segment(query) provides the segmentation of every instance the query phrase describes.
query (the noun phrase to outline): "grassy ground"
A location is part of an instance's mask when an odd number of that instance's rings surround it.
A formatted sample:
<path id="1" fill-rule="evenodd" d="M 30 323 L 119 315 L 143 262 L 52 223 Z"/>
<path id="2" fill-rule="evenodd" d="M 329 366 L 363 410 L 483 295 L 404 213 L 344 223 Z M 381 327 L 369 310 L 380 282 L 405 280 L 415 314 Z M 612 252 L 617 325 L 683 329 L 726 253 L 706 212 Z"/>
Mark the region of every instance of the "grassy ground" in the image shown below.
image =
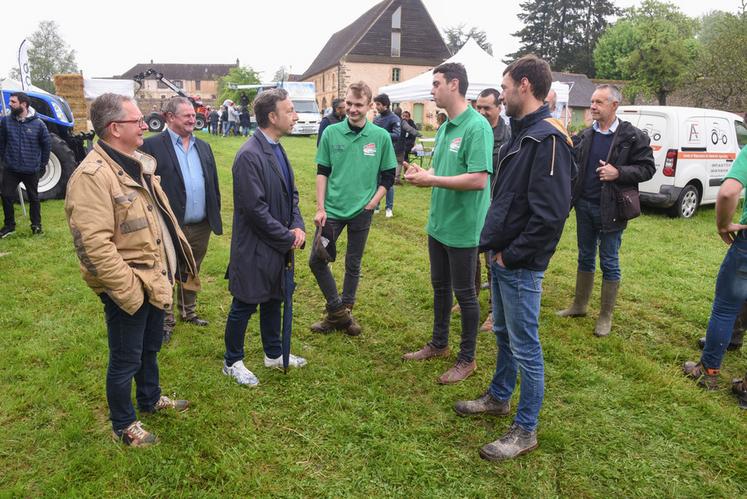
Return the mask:
<path id="1" fill-rule="evenodd" d="M 144 451 L 112 444 L 105 397 L 107 342 L 101 304 L 81 280 L 61 201 L 43 203 L 44 236 L 31 238 L 26 219 L 20 219 L 18 233 L 0 243 L 1 309 L 0 388 L 0 495 L 17 496 L 394 496 L 417 497 L 688 496 L 747 497 L 747 420 L 728 390 L 729 381 L 747 370 L 747 353 L 729 353 L 724 361 L 721 391 L 706 394 L 680 375 L 681 362 L 699 357 L 694 341 L 706 330 L 716 273 L 726 247 L 714 233 L 714 209 L 705 207 L 693 221 L 675 220 L 649 210 L 625 232 L 621 258 L 624 276 L 611 337 L 600 340 L 591 334 L 600 296 L 597 283 L 590 317 L 574 320 L 557 319 L 552 312 L 566 305 L 573 292 L 575 273 L 575 221 L 571 217 L 545 279 L 540 329 L 546 361 L 546 395 L 539 432 L 540 449 L 513 462 L 498 464 L 481 461 L 476 449 L 503 433 L 511 419 L 486 417 L 458 418 L 452 410 L 454 400 L 481 395 L 492 377 L 496 348 L 492 333 L 479 334 L 477 374 L 457 386 L 438 386 L 434 380 L 454 359 L 403 365 L 400 354 L 427 341 L 431 324 L 431 295 L 424 228 L 429 200 L 429 191 L 408 187 L 397 188 L 394 219 L 376 214 L 365 255 L 356 313 L 365 331 L 358 339 L 339 334 L 315 336 L 307 328 L 321 313 L 323 299 L 306 265 L 307 251 L 298 258 L 294 351 L 310 360 L 308 367 L 286 375 L 263 368 L 256 317 L 250 322 L 246 363 L 262 381 L 257 389 L 243 389 L 221 374 L 224 324 L 230 301 L 223 276 L 229 253 L 232 206 L 230 166 L 241 139 L 211 139 L 219 163 L 226 235 L 212 238 L 202 277 L 205 288 L 198 301 L 200 312 L 212 323 L 205 329 L 178 324 L 172 343 L 159 354 L 163 392 L 194 400 L 194 407 L 183 415 L 161 414 L 145 418 L 144 422 L 163 442 Z M 302 210 L 308 226 L 313 225 L 314 138 L 289 138 L 284 141 L 298 178 Z M 458 319 L 453 324 L 452 348 L 458 348 Z M 487 293 L 482 293 L 483 317 L 487 314 Z"/>

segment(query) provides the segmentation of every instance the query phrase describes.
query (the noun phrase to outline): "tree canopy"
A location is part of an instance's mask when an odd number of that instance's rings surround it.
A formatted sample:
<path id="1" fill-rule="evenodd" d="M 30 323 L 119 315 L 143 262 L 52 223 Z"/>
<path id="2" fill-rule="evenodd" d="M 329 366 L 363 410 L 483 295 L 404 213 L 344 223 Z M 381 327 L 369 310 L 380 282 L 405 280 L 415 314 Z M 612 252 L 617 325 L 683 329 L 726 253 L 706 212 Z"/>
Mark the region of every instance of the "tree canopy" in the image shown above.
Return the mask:
<path id="1" fill-rule="evenodd" d="M 77 72 L 78 68 L 75 58 L 75 50 L 69 48 L 67 44 L 62 38 L 58 31 L 58 24 L 54 21 L 41 21 L 37 30 L 28 39 L 32 46 L 28 50 L 28 57 L 32 84 L 37 86 L 51 93 L 55 92 L 53 78 L 54 74 Z M 14 68 L 11 72 L 11 78 L 20 79 L 20 73 L 19 68 Z"/>

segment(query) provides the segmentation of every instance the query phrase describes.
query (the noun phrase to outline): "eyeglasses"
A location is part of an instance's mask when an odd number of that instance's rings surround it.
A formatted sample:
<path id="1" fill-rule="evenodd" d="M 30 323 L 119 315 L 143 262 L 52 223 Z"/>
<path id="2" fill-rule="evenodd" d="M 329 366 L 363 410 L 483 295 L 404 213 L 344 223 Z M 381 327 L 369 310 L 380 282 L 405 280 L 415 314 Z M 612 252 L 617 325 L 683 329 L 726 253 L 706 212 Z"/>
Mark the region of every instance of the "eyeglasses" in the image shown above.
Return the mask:
<path id="1" fill-rule="evenodd" d="M 145 121 L 144 117 L 140 117 L 139 119 L 127 120 L 120 120 L 112 121 L 108 124 L 116 123 L 118 124 L 131 123 L 135 123 L 140 127 L 141 127 L 145 125 Z"/>

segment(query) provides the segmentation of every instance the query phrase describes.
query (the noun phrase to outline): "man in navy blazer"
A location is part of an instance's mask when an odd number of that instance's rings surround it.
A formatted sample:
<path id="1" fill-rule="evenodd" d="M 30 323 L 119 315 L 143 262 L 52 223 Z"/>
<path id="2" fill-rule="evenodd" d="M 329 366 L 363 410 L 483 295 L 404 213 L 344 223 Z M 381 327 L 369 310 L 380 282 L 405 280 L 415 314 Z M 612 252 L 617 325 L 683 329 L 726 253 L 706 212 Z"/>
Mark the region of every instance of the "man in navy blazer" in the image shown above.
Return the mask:
<path id="1" fill-rule="evenodd" d="M 220 212 L 220 196 L 215 159 L 210 145 L 192 135 L 196 121 L 195 109 L 189 100 L 183 97 L 175 97 L 168 101 L 164 109 L 168 127 L 165 131 L 144 141 L 141 150 L 155 157 L 157 161 L 156 174 L 161 177 L 161 186 L 166 193 L 173 211 L 192 249 L 198 270 L 206 253 L 211 231 L 217 235 L 222 234 L 222 224 Z M 208 322 L 196 314 L 196 293 L 183 288 L 177 283 L 177 303 L 182 321 L 199 326 L 207 326 Z M 164 343 L 169 341 L 175 325 L 175 317 L 172 309 L 167 309 L 164 322 Z"/>
<path id="2" fill-rule="evenodd" d="M 260 93 L 253 103 L 258 129 L 240 148 L 235 158 L 232 171 L 233 175 L 234 213 L 229 265 L 226 273 L 233 300 L 226 324 L 223 373 L 234 378 L 242 386 L 256 386 L 260 381 L 244 364 L 244 343 L 246 328 L 251 315 L 259 308 L 260 312 L 259 328 L 264 352 L 264 366 L 270 368 L 282 368 L 281 319 L 281 304 L 284 298 L 285 266 L 294 264 L 293 250 L 304 247 L 305 229 L 298 205 L 299 198 L 291 165 L 279 141 L 282 136 L 290 134 L 298 118 L 286 89 L 275 88 Z M 307 362 L 303 358 L 290 354 L 289 367 L 303 367 Z"/>

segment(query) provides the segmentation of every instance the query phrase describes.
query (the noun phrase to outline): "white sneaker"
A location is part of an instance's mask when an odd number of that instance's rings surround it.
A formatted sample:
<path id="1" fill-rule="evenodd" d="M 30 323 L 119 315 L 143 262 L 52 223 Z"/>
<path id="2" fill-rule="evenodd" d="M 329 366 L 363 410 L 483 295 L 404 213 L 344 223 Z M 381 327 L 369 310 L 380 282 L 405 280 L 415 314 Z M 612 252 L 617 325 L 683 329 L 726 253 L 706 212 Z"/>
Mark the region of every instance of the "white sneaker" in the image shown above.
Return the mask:
<path id="1" fill-rule="evenodd" d="M 392 218 L 393 216 L 393 210 L 391 209 L 386 209 L 386 213 L 385 214 L 386 218 Z"/>
<path id="2" fill-rule="evenodd" d="M 242 361 L 237 361 L 231 366 L 227 366 L 224 360 L 223 372 L 225 375 L 232 376 L 240 385 L 253 386 L 257 386 L 259 382 L 258 378 L 250 371 L 246 367 Z"/>
<path id="3" fill-rule="evenodd" d="M 282 355 L 275 359 L 271 359 L 266 356 L 264 358 L 264 363 L 265 367 L 272 368 L 283 369 Z M 306 359 L 301 357 L 290 354 L 289 357 L 288 367 L 304 367 L 307 363 Z"/>

